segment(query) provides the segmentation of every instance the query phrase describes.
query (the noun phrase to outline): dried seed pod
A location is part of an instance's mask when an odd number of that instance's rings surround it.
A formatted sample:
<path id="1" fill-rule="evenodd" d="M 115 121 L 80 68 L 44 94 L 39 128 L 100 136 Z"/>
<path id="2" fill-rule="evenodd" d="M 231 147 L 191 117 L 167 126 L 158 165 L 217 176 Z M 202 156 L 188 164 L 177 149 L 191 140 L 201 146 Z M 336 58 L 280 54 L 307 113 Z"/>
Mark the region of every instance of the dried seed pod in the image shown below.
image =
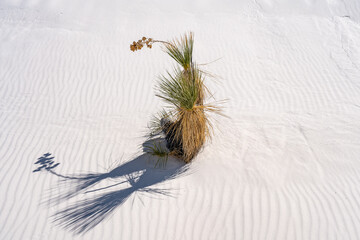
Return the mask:
<path id="1" fill-rule="evenodd" d="M 145 43 L 148 48 L 149 48 L 153 47 L 151 46 L 153 42 L 152 38 L 150 38 L 142 37 L 141 39 L 136 42 L 134 40 L 131 46 L 130 44 L 130 50 L 134 52 L 134 51 L 141 50 L 145 45 Z"/>

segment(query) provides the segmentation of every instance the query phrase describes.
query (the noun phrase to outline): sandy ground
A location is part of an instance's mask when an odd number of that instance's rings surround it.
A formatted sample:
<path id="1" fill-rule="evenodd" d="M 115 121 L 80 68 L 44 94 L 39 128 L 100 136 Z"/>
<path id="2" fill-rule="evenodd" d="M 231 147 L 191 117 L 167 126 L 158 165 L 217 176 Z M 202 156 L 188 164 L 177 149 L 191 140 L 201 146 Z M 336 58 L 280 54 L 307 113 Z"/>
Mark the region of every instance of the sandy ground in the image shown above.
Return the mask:
<path id="1" fill-rule="evenodd" d="M 288 0 L 228 1 L 185 1 L 171 2 L 158 0 L 149 2 L 31 0 L 19 1 L 4 0 L 0 5 L 0 239 L 360 239 L 360 67 L 360 1 L 292 1 Z M 165 105 L 155 95 L 154 87 L 158 76 L 175 65 L 159 46 L 133 53 L 128 45 L 143 36 L 166 40 L 179 36 L 187 31 L 195 32 L 195 59 L 199 64 L 221 59 L 203 67 L 220 77 L 216 80 L 209 79 L 207 83 L 215 94 L 215 100 L 228 99 L 224 111 L 230 118 L 215 117 L 214 139 L 209 142 L 191 165 L 184 165 L 175 160 L 170 160 L 166 169 L 154 169 L 151 160 L 141 154 L 150 117 Z M 34 164 L 44 153 L 51 153 L 52 160 L 60 165 L 50 171 L 32 172 L 38 167 Z"/>

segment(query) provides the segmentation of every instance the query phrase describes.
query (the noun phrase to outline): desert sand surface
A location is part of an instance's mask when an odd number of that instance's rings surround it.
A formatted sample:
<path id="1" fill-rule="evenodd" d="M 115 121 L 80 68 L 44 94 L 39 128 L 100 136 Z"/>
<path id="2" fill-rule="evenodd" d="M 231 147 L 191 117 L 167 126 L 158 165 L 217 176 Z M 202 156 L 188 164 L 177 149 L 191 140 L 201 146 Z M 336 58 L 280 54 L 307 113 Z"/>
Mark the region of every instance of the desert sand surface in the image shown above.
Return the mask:
<path id="1" fill-rule="evenodd" d="M 0 239 L 158 239 L 360 239 L 360 2 L 356 0 L 312 0 L 168 1 L 162 0 L 138 1 L 2 0 L 0 7 Z M 165 105 L 155 94 L 154 87 L 159 76 L 175 65 L 159 46 L 132 53 L 129 44 L 143 36 L 164 40 L 176 38 L 189 31 L 195 32 L 194 59 L 219 78 L 207 80 L 207 84 L 214 93 L 215 100 L 227 99 L 223 109 L 228 118 L 214 116 L 214 136 L 190 165 L 171 158 L 165 169 L 154 168 L 154 163 L 141 153 L 149 119 Z M 56 168 L 33 172 L 38 167 L 34 163 L 44 156 L 59 164 Z"/>

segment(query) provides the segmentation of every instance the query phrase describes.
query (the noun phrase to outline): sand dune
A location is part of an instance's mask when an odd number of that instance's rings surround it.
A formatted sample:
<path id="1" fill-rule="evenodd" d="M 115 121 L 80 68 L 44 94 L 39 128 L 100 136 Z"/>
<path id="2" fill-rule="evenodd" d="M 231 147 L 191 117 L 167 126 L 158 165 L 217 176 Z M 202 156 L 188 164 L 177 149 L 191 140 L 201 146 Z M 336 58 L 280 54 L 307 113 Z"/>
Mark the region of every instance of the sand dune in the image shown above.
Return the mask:
<path id="1" fill-rule="evenodd" d="M 185 1 L 174 3 L 159 1 L 133 3 L 113 1 L 23 1 L 5 0 L 0 5 L 0 160 L 0 239 L 360 239 L 360 233 L 360 171 L 360 81 L 360 5 L 358 1 L 287 1 L 283 0 L 233 1 Z M 192 164 L 186 167 L 172 158 L 166 169 L 154 169 L 151 161 L 141 153 L 146 127 L 152 114 L 160 110 L 163 103 L 153 95 L 156 77 L 172 67 L 172 63 L 159 47 L 134 53 L 129 51 L 129 43 L 143 36 L 170 40 L 189 30 L 195 32 L 195 55 L 197 62 L 204 63 L 219 60 L 203 67 L 222 78 L 208 82 L 217 100 L 226 99 L 225 112 L 230 118 L 217 118 L 213 141 L 208 143 Z M 34 164 L 43 154 L 50 152 L 54 163 Z M 57 164 L 56 168 L 32 172 L 39 166 L 48 167 Z"/>

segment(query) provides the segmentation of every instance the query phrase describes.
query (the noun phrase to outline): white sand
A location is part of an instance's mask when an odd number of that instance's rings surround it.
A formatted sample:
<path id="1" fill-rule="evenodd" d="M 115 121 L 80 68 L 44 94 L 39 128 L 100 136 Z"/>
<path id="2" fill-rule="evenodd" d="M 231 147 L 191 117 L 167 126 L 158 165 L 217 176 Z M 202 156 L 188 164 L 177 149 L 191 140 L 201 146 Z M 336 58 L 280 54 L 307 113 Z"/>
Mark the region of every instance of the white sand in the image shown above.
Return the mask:
<path id="1" fill-rule="evenodd" d="M 356 0 L 305 0 L 179 1 L 172 3 L 162 0 L 131 2 L 125 1 L 3 0 L 0 7 L 0 239 L 279 239 L 360 239 L 360 2 Z M 134 53 L 129 51 L 129 43 L 144 36 L 167 40 L 189 31 L 195 31 L 195 59 L 199 64 L 222 58 L 205 68 L 223 78 L 218 83 L 208 80 L 217 100 L 229 99 L 225 112 L 231 119 L 219 118 L 213 141 L 207 145 L 184 174 L 167 179 L 184 166 L 171 160 L 165 170 L 154 169 L 140 153 L 149 118 L 164 105 L 154 94 L 155 78 L 172 67 L 174 62 L 156 46 Z M 53 170 L 62 175 L 98 173 L 87 188 L 79 189 L 85 181 L 65 179 L 45 171 L 33 173 L 35 161 L 48 151 L 60 165 Z M 61 196 L 66 196 L 58 203 L 54 202 Z M 69 224 L 66 229 L 58 223 Z M 72 230 L 83 230 L 81 235 Z"/>

